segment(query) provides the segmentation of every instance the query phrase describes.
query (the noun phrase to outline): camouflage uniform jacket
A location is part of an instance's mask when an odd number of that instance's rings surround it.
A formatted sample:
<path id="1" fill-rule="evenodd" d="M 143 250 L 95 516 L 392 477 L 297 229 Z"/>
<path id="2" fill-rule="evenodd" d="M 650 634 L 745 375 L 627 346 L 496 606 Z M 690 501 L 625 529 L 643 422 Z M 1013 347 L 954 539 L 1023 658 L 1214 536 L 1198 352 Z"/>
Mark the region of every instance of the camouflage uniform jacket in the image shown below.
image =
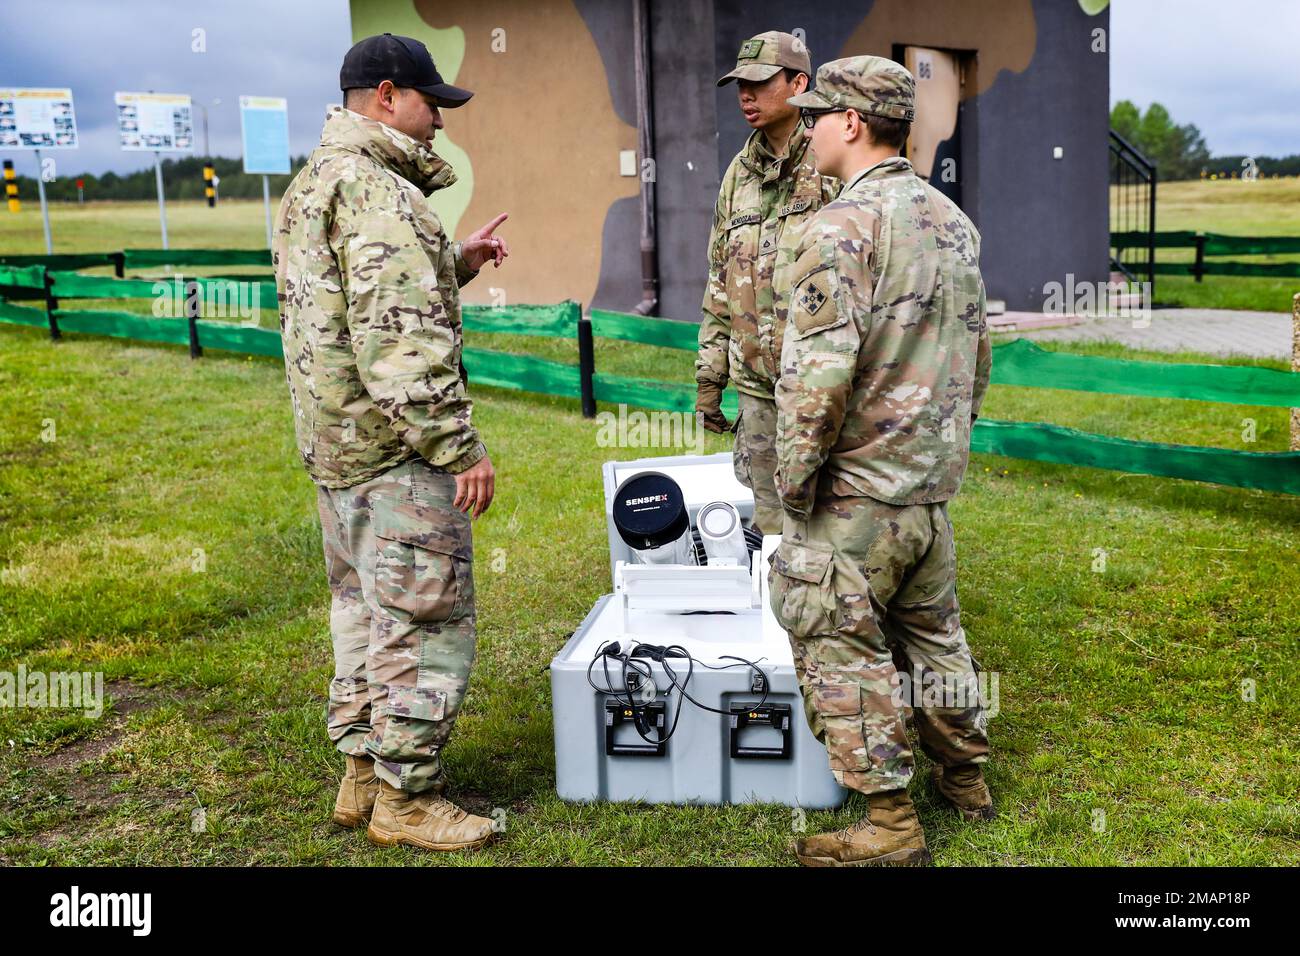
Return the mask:
<path id="1" fill-rule="evenodd" d="M 327 488 L 349 487 L 373 477 L 416 455 L 455 474 L 468 468 L 487 454 L 471 421 L 472 409 L 461 364 L 462 336 L 458 286 L 473 277 L 424 196 L 455 181 L 454 171 L 426 145 L 388 126 L 345 109 L 335 109 L 326 120 L 321 143 L 285 192 L 277 219 L 273 247 L 283 346 L 299 450 L 313 479 Z"/>
<path id="2" fill-rule="evenodd" d="M 780 379 L 777 386 L 777 489 L 788 514 L 807 515 L 821 479 L 838 494 L 862 495 L 895 505 L 941 502 L 956 495 L 968 461 L 971 426 L 988 385 L 991 365 L 984 287 L 978 265 L 980 236 L 970 221 L 951 201 L 915 175 L 908 160 L 895 156 L 860 174 L 806 226 L 796 257 Z"/>
<path id="3" fill-rule="evenodd" d="M 774 294 L 773 274 L 780 265 L 793 263 L 792 253 L 807 219 L 839 192 L 839 181 L 819 175 L 803 123 L 797 124 L 782 157 L 773 156 L 761 131 L 756 130 L 726 170 L 719 193 L 709 243 L 709 279 L 703 301 L 696 369 L 696 380 L 726 386 L 729 377 L 739 390 L 771 400 L 779 367 L 782 334 L 785 323 L 785 302 Z"/>

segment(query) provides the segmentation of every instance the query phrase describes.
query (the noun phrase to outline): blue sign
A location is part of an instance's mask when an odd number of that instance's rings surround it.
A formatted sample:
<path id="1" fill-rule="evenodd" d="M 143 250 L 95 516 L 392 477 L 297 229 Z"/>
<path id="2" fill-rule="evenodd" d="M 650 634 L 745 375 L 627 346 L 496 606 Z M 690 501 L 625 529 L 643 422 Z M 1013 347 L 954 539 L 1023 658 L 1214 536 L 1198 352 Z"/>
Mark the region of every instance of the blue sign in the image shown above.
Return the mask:
<path id="1" fill-rule="evenodd" d="M 287 113 L 287 101 L 282 98 L 247 96 L 240 96 L 240 105 L 244 172 L 252 174 L 288 174 L 290 170 L 289 139 Z"/>

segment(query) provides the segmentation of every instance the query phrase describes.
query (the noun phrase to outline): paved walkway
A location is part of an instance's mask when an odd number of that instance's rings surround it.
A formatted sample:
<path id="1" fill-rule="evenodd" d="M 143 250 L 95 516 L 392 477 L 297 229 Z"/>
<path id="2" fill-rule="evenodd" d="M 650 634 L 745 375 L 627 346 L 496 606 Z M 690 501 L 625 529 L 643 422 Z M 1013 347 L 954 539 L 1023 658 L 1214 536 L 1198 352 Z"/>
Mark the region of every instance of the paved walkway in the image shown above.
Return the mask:
<path id="1" fill-rule="evenodd" d="M 1115 341 L 1131 347 L 1160 351 L 1194 351 L 1216 355 L 1239 355 L 1289 359 L 1292 353 L 1292 321 L 1289 313 L 1196 309 L 1153 309 L 1149 325 L 1135 328 L 1133 317 L 1101 318 L 1055 328 L 1025 328 L 1013 334 L 1039 341 Z M 989 316 L 994 333 L 999 316 Z M 1006 318 L 1014 321 L 1016 314 L 1008 313 Z"/>

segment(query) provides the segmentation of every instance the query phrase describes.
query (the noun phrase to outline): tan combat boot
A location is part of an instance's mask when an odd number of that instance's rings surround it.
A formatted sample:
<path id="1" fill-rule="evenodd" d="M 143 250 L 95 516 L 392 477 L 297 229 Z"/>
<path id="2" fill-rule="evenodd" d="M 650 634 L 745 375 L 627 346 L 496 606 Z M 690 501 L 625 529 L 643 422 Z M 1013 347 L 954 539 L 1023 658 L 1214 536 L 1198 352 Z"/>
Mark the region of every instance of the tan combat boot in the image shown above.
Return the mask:
<path id="1" fill-rule="evenodd" d="M 365 825 L 369 820 L 379 792 L 379 781 L 374 772 L 372 758 L 346 755 L 346 772 L 341 782 L 332 817 L 334 822 L 342 827 L 354 828 Z"/>
<path id="2" fill-rule="evenodd" d="M 469 814 L 435 792 L 410 794 L 393 787 L 385 781 L 380 781 L 381 789 L 367 832 L 370 842 L 383 846 L 409 845 L 431 850 L 448 851 L 479 848 L 494 835 L 493 820 Z"/>
<path id="3" fill-rule="evenodd" d="M 832 833 L 820 834 L 795 841 L 794 849 L 799 862 L 806 866 L 916 866 L 929 864 L 931 858 L 926 845 L 924 831 L 905 788 L 868 795 L 870 809 L 867 816 L 851 827 Z"/>
<path id="4" fill-rule="evenodd" d="M 964 764 L 946 768 L 935 764 L 932 769 L 932 780 L 939 794 L 966 819 L 974 821 L 992 819 L 995 813 L 991 794 L 983 778 L 981 767 L 977 764 Z"/>

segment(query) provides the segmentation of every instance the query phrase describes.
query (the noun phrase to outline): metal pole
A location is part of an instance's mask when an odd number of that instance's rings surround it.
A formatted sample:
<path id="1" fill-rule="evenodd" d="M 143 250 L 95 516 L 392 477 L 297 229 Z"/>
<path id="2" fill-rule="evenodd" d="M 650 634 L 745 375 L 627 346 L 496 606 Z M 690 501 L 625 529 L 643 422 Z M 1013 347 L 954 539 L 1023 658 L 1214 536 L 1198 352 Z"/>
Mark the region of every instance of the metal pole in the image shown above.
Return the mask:
<path id="1" fill-rule="evenodd" d="M 156 180 L 160 215 L 162 246 L 164 250 L 168 249 L 168 240 L 164 189 L 163 176 L 161 166 L 160 151 L 155 151 L 155 158 Z"/>
<path id="2" fill-rule="evenodd" d="M 59 305 L 57 297 L 52 292 L 52 278 L 48 270 L 44 270 L 44 287 L 47 318 L 51 339 L 56 340 L 61 339 L 61 331 L 58 325 L 57 312 Z"/>
<path id="3" fill-rule="evenodd" d="M 1157 205 L 1157 186 L 1158 180 L 1157 167 L 1152 163 L 1150 172 L 1149 193 L 1149 211 L 1148 220 L 1149 224 L 1148 243 L 1148 278 L 1151 303 L 1153 306 L 1155 298 L 1156 231 L 1157 227 L 1156 217 Z"/>
<path id="4" fill-rule="evenodd" d="M 594 418 L 596 414 L 596 402 L 594 394 L 594 345 L 592 324 L 588 318 L 582 317 L 578 323 L 578 334 L 581 404 L 582 413 L 585 418 Z"/>
<path id="5" fill-rule="evenodd" d="M 272 247 L 272 223 L 269 188 L 269 175 L 263 175 L 262 177 L 267 245 L 268 249 Z"/>
<path id="6" fill-rule="evenodd" d="M 39 199 L 42 213 L 45 245 L 47 255 L 52 255 L 52 242 L 48 208 L 46 196 L 40 150 L 36 148 L 35 153 L 37 164 L 37 180 Z"/>
<path id="7" fill-rule="evenodd" d="M 187 319 L 189 338 L 189 349 L 191 359 L 196 359 L 202 356 L 202 349 L 199 339 L 197 323 L 200 310 L 199 300 L 201 295 L 199 284 L 193 280 L 187 280 L 184 285 L 185 295 L 185 312 Z"/>
<path id="8" fill-rule="evenodd" d="M 637 102 L 638 150 L 641 167 L 637 170 L 640 181 L 641 222 L 640 241 L 642 281 L 642 298 L 632 311 L 642 315 L 653 315 L 658 307 L 659 277 L 657 250 L 656 194 L 655 175 L 648 175 L 644 164 L 648 160 L 653 164 L 656 158 L 654 154 L 652 55 L 651 54 L 649 0 L 633 0 L 633 38 L 635 83 Z"/>

